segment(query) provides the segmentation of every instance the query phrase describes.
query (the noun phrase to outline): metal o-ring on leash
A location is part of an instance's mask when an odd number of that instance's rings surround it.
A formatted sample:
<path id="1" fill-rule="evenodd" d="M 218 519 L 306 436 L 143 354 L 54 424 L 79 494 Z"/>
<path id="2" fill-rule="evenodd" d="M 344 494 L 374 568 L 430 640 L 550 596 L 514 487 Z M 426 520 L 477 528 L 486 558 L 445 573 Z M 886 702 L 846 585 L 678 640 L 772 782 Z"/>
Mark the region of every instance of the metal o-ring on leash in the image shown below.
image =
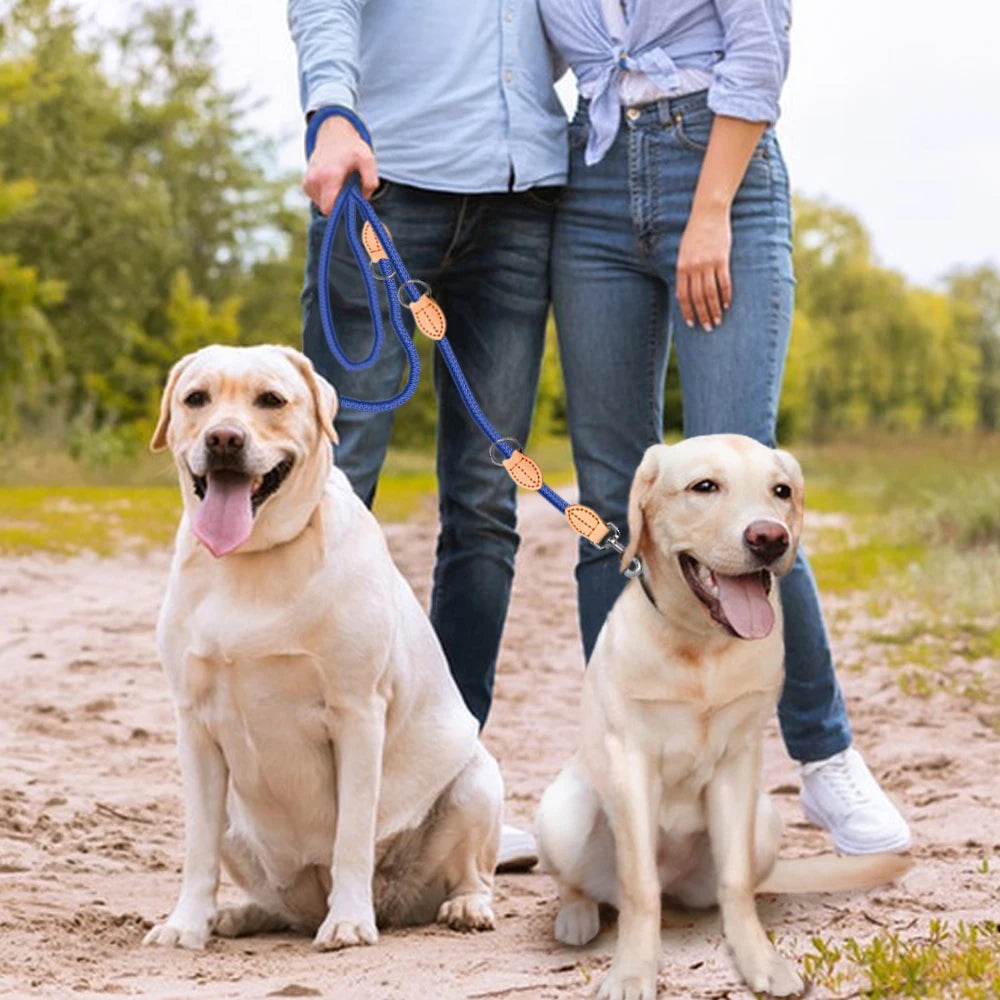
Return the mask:
<path id="1" fill-rule="evenodd" d="M 373 277 L 377 280 L 382 281 L 386 281 L 396 276 L 395 269 L 390 270 L 390 274 L 383 274 L 380 269 L 381 261 L 369 260 L 369 267 Z"/>
<path id="2" fill-rule="evenodd" d="M 492 464 L 499 467 L 503 467 L 503 459 L 496 458 L 496 450 L 501 442 L 507 442 L 513 445 L 513 451 L 521 451 L 521 443 L 512 437 L 502 437 L 491 443 L 489 450 L 489 457 Z"/>
<path id="3" fill-rule="evenodd" d="M 405 301 L 403 295 L 404 289 L 408 286 L 412 285 L 422 289 L 422 294 L 430 295 L 431 291 L 430 285 L 426 282 L 420 279 L 410 278 L 399 285 L 397 289 L 397 295 L 400 305 L 408 309 L 412 309 L 413 303 L 417 300 Z"/>

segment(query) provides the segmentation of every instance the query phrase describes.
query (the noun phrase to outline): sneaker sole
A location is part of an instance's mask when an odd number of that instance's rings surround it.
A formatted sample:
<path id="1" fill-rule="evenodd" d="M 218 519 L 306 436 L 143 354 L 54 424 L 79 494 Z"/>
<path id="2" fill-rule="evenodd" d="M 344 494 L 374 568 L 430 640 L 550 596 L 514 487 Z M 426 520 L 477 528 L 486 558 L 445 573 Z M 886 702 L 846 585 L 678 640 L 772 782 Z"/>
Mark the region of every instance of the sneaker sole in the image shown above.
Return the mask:
<path id="1" fill-rule="evenodd" d="M 837 851 L 844 854 L 858 855 L 880 853 L 893 853 L 903 851 L 911 845 L 912 837 L 908 830 L 882 841 L 861 844 L 842 837 L 838 837 L 820 817 L 818 812 L 812 807 L 804 792 L 800 794 L 800 803 L 807 818 L 813 825 L 830 833 Z"/>
<path id="2" fill-rule="evenodd" d="M 537 864 L 538 860 L 536 855 L 527 853 L 522 855 L 516 855 L 497 862 L 495 872 L 499 874 L 508 873 L 527 872 Z"/>

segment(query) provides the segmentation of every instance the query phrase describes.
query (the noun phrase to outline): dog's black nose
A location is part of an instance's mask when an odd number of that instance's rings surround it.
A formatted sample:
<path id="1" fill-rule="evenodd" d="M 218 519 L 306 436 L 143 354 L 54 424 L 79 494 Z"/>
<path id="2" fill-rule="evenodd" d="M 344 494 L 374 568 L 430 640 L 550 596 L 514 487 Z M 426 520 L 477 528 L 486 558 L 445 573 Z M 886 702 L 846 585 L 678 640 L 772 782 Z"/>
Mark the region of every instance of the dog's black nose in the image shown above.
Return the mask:
<path id="1" fill-rule="evenodd" d="M 242 452 L 245 442 L 245 434 L 240 428 L 229 425 L 218 425 L 206 431 L 205 440 L 206 448 L 212 456 L 218 457 L 235 456 Z"/>
<path id="2" fill-rule="evenodd" d="M 750 524 L 744 531 L 744 540 L 751 551 L 766 563 L 772 563 L 784 555 L 789 546 L 789 537 L 786 527 L 779 522 L 770 520 L 760 520 Z"/>

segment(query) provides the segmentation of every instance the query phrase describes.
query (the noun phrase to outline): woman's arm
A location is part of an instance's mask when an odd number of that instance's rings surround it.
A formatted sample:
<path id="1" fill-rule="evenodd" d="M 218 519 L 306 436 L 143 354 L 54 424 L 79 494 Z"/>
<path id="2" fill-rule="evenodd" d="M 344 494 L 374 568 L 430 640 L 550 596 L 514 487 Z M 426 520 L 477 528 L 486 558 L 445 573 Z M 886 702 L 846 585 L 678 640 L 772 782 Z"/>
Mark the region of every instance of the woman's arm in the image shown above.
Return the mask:
<path id="1" fill-rule="evenodd" d="M 690 328 L 697 322 L 709 332 L 722 321 L 723 310 L 729 307 L 732 297 L 729 263 L 731 241 L 730 214 L 732 203 L 754 150 L 768 122 L 753 122 L 717 114 L 714 121 L 694 197 L 690 216 L 681 241 L 678 257 L 676 294 L 683 315 Z"/>

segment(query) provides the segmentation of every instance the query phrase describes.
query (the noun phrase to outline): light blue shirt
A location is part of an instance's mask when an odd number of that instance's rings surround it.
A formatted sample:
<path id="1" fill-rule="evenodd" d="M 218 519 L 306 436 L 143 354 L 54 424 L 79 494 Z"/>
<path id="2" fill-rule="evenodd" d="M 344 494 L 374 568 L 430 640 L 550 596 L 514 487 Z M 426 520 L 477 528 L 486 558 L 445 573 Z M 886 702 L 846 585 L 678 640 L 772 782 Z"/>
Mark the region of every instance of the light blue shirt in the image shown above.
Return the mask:
<path id="1" fill-rule="evenodd" d="M 458 193 L 488 193 L 565 183 L 567 161 L 566 118 L 553 88 L 555 58 L 544 35 L 536 0 L 288 0 L 288 20 L 298 56 L 301 102 L 304 113 L 332 103 L 349 107 L 362 117 L 372 132 L 380 177 L 430 190 Z"/>
<path id="2" fill-rule="evenodd" d="M 601 0 L 540 0 L 545 27 L 552 42 L 576 74 L 580 93 L 590 100 L 589 115 L 591 127 L 585 162 L 598 162 L 613 142 L 620 123 L 619 84 L 623 73 L 643 72 L 665 95 L 679 87 L 679 68 L 709 70 L 708 105 L 714 113 L 748 120 L 774 122 L 778 119 L 780 92 L 788 70 L 791 0 L 624 0 L 624 35 L 616 37 L 606 23 Z"/>

